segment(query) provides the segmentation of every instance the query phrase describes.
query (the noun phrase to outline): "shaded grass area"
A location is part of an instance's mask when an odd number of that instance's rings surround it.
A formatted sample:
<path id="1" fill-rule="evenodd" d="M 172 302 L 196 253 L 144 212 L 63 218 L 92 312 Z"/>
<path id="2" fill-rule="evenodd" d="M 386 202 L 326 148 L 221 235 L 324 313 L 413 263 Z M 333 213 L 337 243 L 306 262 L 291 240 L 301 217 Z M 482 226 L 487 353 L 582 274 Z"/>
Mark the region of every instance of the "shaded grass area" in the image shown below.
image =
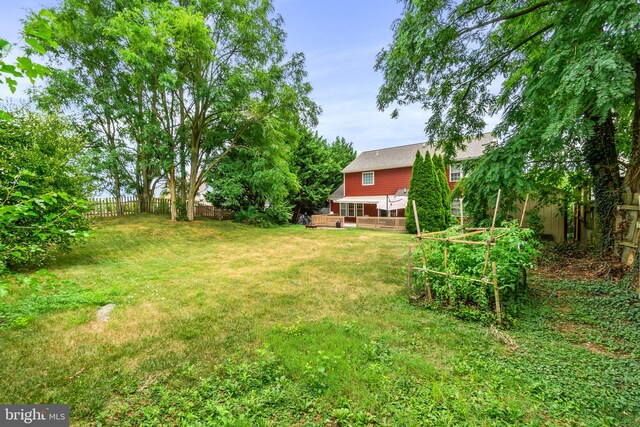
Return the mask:
<path id="1" fill-rule="evenodd" d="M 73 423 L 79 425 L 488 425 L 637 425 L 640 421 L 640 367 L 637 306 L 625 284 L 602 282 L 577 283 L 532 279 L 532 295 L 519 322 L 509 332 L 500 332 L 407 304 L 403 291 L 403 258 L 411 236 L 360 230 L 306 230 L 297 226 L 263 230 L 226 222 L 205 221 L 173 224 L 153 215 L 99 221 L 94 240 L 48 268 L 60 278 L 75 282 L 83 289 L 106 296 L 118 305 L 107 325 L 94 322 L 95 304 L 35 316 L 30 324 L 0 331 L 0 402 L 70 403 Z"/>

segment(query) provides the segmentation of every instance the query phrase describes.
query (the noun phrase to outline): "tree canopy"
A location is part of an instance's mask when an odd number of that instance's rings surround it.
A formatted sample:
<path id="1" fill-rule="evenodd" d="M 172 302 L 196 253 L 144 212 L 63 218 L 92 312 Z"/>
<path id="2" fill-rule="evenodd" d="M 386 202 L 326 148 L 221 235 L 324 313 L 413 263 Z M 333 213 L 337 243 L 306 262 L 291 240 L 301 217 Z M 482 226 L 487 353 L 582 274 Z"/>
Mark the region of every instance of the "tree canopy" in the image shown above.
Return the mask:
<path id="1" fill-rule="evenodd" d="M 116 0 L 97 3 L 86 0 L 64 0 L 60 5 L 51 9 L 55 27 L 62 35 L 55 57 L 72 65 L 68 70 L 55 73 L 49 84 L 49 94 L 60 94 L 67 105 L 80 107 L 99 133 L 95 151 L 104 157 L 104 169 L 113 181 L 114 196 L 119 197 L 121 186 L 137 191 L 141 200 L 150 198 L 159 180 L 167 180 L 172 200 L 185 204 L 188 219 L 193 219 L 195 199 L 207 176 L 226 155 L 239 148 L 260 150 L 262 156 L 272 148 L 265 140 L 295 142 L 299 125 L 314 124 L 319 109 L 308 97 L 312 87 L 305 81 L 304 58 L 301 54 L 286 55 L 281 18 L 275 15 L 270 0 L 225 0 L 213 2 L 121 2 Z M 176 203 L 172 203 L 172 218 L 177 218 Z"/>
<path id="2" fill-rule="evenodd" d="M 477 163 L 478 176 L 493 177 L 516 185 L 513 193 L 523 194 L 529 180 L 513 180 L 506 176 L 521 175 L 534 167 L 539 170 L 560 169 L 570 174 L 588 171 L 594 187 L 604 246 L 610 246 L 612 237 L 612 210 L 619 195 L 621 158 L 625 156 L 631 159 L 626 172 L 627 186 L 638 189 L 640 150 L 640 90 L 640 4 L 633 0 L 546 1 L 528 0 L 512 0 L 500 2 L 477 0 L 406 0 L 402 18 L 395 23 L 393 43 L 378 55 L 376 68 L 383 73 L 385 79 L 378 96 L 378 108 L 385 109 L 396 103 L 398 107 L 411 103 L 420 103 L 429 113 L 425 130 L 430 141 L 451 157 L 472 137 L 479 137 L 486 127 L 485 117 L 498 114 L 502 117 L 494 132 L 500 142 L 488 153 L 494 160 Z M 505 151 L 514 156 L 512 161 L 502 164 L 495 161 L 500 157 L 510 156 Z"/>

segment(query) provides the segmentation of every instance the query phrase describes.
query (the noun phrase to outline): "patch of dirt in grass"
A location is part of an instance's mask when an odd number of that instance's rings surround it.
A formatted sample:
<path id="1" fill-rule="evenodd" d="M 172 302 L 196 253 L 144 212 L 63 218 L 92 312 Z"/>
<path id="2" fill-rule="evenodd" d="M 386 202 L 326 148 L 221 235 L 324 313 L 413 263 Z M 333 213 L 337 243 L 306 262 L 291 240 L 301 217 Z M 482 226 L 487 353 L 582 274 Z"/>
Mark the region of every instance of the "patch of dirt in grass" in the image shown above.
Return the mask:
<path id="1" fill-rule="evenodd" d="M 584 329 L 594 329 L 588 325 L 569 322 L 563 322 L 554 327 L 555 330 L 565 335 L 574 339 L 574 345 L 583 347 L 595 354 L 601 354 L 616 357 L 624 356 L 623 355 L 612 352 L 608 350 L 604 347 L 596 343 L 584 340 L 588 339 L 588 335 Z"/>
<path id="2" fill-rule="evenodd" d="M 609 280 L 617 280 L 622 278 L 627 272 L 627 267 L 621 264 L 616 259 L 596 256 L 591 249 L 565 245 L 560 246 L 548 246 L 543 250 L 544 254 L 539 260 L 538 268 L 534 274 L 544 279 L 559 280 L 582 280 L 593 281 L 606 279 Z"/>
<path id="3" fill-rule="evenodd" d="M 610 355 L 612 354 L 599 345 L 591 342 L 587 342 L 582 345 L 592 352 L 598 354 L 603 354 Z"/>
<path id="4" fill-rule="evenodd" d="M 135 340 L 143 337 L 157 334 L 161 332 L 161 322 L 166 316 L 155 303 L 144 303 L 143 304 L 124 307 L 116 307 L 109 322 L 104 322 L 94 321 L 86 323 L 80 330 L 80 334 L 77 338 L 83 339 L 82 336 L 88 335 L 93 336 L 100 341 L 106 342 L 116 345 L 121 345 L 130 340 Z"/>
<path id="5" fill-rule="evenodd" d="M 569 335 L 581 335 L 581 332 L 579 330 L 579 326 L 576 324 L 568 322 L 564 323 L 562 323 L 557 326 L 556 330 L 564 334 Z"/>

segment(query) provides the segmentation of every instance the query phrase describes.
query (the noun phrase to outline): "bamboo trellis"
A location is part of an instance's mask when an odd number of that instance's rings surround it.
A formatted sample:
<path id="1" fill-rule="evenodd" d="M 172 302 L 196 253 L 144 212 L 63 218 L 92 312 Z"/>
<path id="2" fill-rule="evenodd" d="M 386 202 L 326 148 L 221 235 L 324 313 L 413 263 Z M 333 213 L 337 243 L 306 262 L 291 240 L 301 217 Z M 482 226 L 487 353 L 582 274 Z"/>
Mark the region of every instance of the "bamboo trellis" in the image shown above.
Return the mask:
<path id="1" fill-rule="evenodd" d="M 421 271 L 446 277 L 446 281 L 449 292 L 449 304 L 452 305 L 453 293 L 450 279 L 458 279 L 478 283 L 482 286 L 492 285 L 494 290 L 495 308 L 496 317 L 499 325 L 503 323 L 502 311 L 496 264 L 495 262 L 491 262 L 491 275 L 487 276 L 491 249 L 499 238 L 505 237 L 506 233 L 500 233 L 508 228 L 495 227 L 501 194 L 499 189 L 495 205 L 491 227 L 481 228 L 465 228 L 462 202 L 461 206 L 461 218 L 462 234 L 452 236 L 442 237 L 446 230 L 422 233 L 420 227 L 415 200 L 412 201 L 413 209 L 417 232 L 417 239 L 419 243 L 425 240 L 449 242 L 458 244 L 481 245 L 486 245 L 486 251 L 483 269 L 482 278 L 476 278 L 464 276 L 448 271 L 448 247 L 444 248 L 444 272 L 428 268 L 425 254 L 421 251 L 422 267 L 411 267 L 411 245 L 408 249 L 408 260 L 407 289 L 408 295 L 411 299 L 411 271 Z M 424 293 L 429 303 L 433 303 L 433 294 L 428 274 L 425 274 Z M 466 238 L 489 232 L 489 237 L 486 241 L 466 240 Z M 522 228 L 529 196 L 527 194 L 520 223 Z"/>

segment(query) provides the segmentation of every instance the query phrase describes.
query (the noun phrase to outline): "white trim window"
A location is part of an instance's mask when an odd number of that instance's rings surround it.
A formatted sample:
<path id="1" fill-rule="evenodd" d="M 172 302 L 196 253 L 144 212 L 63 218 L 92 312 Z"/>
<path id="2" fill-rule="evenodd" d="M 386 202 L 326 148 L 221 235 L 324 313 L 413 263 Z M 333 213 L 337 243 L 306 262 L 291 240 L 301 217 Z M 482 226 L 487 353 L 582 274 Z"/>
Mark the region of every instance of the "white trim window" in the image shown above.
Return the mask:
<path id="1" fill-rule="evenodd" d="M 464 176 L 464 173 L 459 163 L 455 163 L 450 165 L 449 172 L 449 181 L 452 182 L 457 182 L 461 180 Z"/>
<path id="2" fill-rule="evenodd" d="M 350 217 L 363 216 L 364 214 L 364 204 L 360 203 L 340 203 L 340 216 L 346 217 Z"/>
<path id="3" fill-rule="evenodd" d="M 461 208 L 463 201 L 463 199 L 452 199 L 451 202 L 451 211 L 452 215 L 456 218 L 460 218 L 462 213 Z"/>
<path id="4" fill-rule="evenodd" d="M 374 185 L 374 173 L 373 171 L 369 171 L 367 172 L 363 172 L 362 175 L 362 185 L 365 186 L 369 186 Z"/>

